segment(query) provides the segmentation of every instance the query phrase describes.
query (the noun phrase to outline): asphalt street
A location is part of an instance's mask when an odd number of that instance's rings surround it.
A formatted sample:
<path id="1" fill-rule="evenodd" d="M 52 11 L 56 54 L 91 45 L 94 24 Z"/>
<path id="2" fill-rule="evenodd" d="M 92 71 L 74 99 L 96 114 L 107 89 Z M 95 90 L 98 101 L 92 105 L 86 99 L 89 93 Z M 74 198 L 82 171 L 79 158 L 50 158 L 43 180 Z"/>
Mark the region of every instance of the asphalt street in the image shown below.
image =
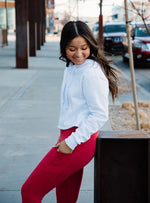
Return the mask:
<path id="1" fill-rule="evenodd" d="M 141 64 L 137 67 L 136 65 L 134 69 L 135 75 L 135 79 L 137 84 L 144 88 L 144 89 L 150 93 L 150 63 L 148 64 Z M 115 56 L 111 58 L 118 64 L 120 69 L 125 73 L 129 80 L 130 80 L 131 76 L 129 64 L 124 62 L 123 63 L 122 56 L 120 55 L 113 55 Z"/>

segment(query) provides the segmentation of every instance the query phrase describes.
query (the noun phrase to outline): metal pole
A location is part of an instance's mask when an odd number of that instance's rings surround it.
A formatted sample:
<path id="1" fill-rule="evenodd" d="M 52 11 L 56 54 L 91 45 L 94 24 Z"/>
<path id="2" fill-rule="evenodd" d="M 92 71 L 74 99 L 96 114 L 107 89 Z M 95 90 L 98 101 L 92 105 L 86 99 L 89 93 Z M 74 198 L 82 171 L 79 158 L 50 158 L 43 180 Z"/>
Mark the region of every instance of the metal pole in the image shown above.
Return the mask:
<path id="1" fill-rule="evenodd" d="M 102 8 L 102 4 L 103 0 L 100 0 L 100 9 L 99 22 L 99 44 L 102 51 L 103 49 L 103 19 Z"/>
<path id="2" fill-rule="evenodd" d="M 139 118 L 138 111 L 137 94 L 136 89 L 135 79 L 134 66 L 133 58 L 132 47 L 130 33 L 129 25 L 128 12 L 127 8 L 128 8 L 127 0 L 124 0 L 125 12 L 126 27 L 128 42 L 128 46 L 129 60 L 130 70 L 132 82 L 133 97 L 134 99 L 135 112 L 136 120 L 137 130 L 140 130 Z"/>

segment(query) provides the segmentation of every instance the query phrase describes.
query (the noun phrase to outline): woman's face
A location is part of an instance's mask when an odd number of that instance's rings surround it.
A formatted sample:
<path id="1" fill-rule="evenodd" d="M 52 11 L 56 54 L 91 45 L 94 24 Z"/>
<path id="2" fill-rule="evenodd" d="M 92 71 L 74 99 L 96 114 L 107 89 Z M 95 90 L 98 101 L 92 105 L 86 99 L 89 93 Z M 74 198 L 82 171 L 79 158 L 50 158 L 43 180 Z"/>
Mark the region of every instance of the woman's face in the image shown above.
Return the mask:
<path id="1" fill-rule="evenodd" d="M 76 37 L 67 45 L 66 50 L 66 55 L 69 60 L 74 64 L 76 65 L 80 65 L 84 63 L 85 60 L 89 57 L 90 53 L 90 48 L 87 42 L 83 37 L 79 36 Z"/>

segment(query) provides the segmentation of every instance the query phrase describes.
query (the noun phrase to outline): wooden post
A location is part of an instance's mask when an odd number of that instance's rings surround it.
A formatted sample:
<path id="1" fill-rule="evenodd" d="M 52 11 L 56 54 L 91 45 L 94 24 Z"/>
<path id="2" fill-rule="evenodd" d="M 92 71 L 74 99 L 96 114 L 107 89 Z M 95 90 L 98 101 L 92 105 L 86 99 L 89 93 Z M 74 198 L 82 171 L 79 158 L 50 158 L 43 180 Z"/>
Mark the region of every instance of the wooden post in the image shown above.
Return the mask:
<path id="1" fill-rule="evenodd" d="M 16 0 L 15 4 L 16 10 L 16 68 L 28 68 L 28 61 L 29 47 L 28 43 L 29 41 L 28 30 L 29 26 L 28 19 L 28 1 L 24 0 Z"/>
<path id="2" fill-rule="evenodd" d="M 129 25 L 128 13 L 128 9 L 127 9 L 128 7 L 127 0 L 124 0 L 125 10 L 126 27 L 128 42 L 128 46 L 129 60 L 130 68 L 131 78 L 132 84 L 133 96 L 134 100 L 135 112 L 136 120 L 137 130 L 140 130 L 139 118 L 138 111 L 137 94 L 136 89 L 135 79 L 134 66 L 133 58 L 132 47 L 130 32 Z"/>

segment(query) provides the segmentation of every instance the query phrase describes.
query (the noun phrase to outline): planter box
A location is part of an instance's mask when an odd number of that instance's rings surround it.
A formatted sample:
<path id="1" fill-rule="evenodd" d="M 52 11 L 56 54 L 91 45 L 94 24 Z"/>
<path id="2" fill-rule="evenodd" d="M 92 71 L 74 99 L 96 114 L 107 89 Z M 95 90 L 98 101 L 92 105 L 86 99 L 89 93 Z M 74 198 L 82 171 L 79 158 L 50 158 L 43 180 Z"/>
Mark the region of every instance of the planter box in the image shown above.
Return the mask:
<path id="1" fill-rule="evenodd" d="M 94 164 L 94 203 L 150 203 L 150 138 L 145 132 L 141 131 L 104 131 L 99 134 L 97 139 L 97 143 Z"/>

